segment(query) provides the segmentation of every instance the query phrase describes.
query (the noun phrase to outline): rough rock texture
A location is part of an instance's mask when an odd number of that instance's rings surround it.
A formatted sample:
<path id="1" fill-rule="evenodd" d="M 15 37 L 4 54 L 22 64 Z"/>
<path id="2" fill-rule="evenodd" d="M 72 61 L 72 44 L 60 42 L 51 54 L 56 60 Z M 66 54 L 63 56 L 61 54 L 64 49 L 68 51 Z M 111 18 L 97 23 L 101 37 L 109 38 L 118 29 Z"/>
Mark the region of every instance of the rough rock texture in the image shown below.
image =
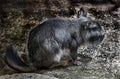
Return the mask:
<path id="1" fill-rule="evenodd" d="M 45 75 L 38 74 L 32 73 L 21 73 L 23 74 L 18 74 L 8 75 L 0 76 L 0 79 L 57 79 L 59 78 L 52 77 Z"/>
<path id="2" fill-rule="evenodd" d="M 79 55 L 81 56 L 77 58 L 81 61 L 78 61 L 79 65 L 80 66 L 73 66 L 57 68 L 48 71 L 41 75 L 38 76 L 40 77 L 46 75 L 57 78 L 62 79 L 120 79 L 120 8 L 118 8 L 114 11 L 106 12 L 100 9 L 99 10 L 95 8 L 90 7 L 88 10 L 88 14 L 94 19 L 100 22 L 100 24 L 104 27 L 106 34 L 104 41 L 98 46 L 81 46 L 78 50 Z M 22 54 L 26 54 L 27 44 L 26 45 L 29 31 L 36 25 L 47 19 L 49 17 L 55 17 L 59 16 L 64 17 L 73 17 L 73 14 L 75 14 L 73 7 L 69 6 L 69 2 L 65 0 L 52 0 L 50 1 L 55 1 L 54 3 L 52 2 L 45 3 L 46 0 L 41 0 L 43 2 L 39 2 L 40 0 L 36 0 L 32 2 L 31 1 L 33 0 L 17 0 L 18 2 L 11 0 L 12 1 L 4 0 L 7 2 L 0 2 L 0 8 L 2 8 L 0 11 L 0 75 L 7 74 L 16 73 L 16 72 L 12 70 L 7 67 L 7 69 L 3 60 L 2 55 L 3 55 L 5 50 L 4 49 L 6 44 L 10 43 L 14 45 L 19 51 L 24 52 L 26 52 Z M 39 79 L 37 74 L 33 73 L 29 74 L 20 73 L 19 76 L 18 74 L 8 75 L 7 78 L 10 79 L 8 78 L 14 79 L 15 75 L 18 75 L 17 78 L 20 79 L 22 76 L 22 79 L 31 79 L 30 76 L 35 78 L 35 77 Z M 45 4 L 49 4 L 51 5 L 49 10 L 47 9 Z M 74 8 L 78 8 L 81 6 L 77 5 L 79 6 L 74 6 Z M 2 79 L 6 78 L 6 76 L 2 76 L 0 78 L 2 77 Z M 84 4 L 84 6 L 88 6 L 88 4 Z M 45 8 L 41 8 L 40 6 L 44 7 Z M 61 1 L 66 1 L 65 3 Z M 59 6 L 55 4 L 60 4 Z M 4 5 L 1 4 L 4 3 Z M 96 6 L 98 5 L 93 5 Z"/>

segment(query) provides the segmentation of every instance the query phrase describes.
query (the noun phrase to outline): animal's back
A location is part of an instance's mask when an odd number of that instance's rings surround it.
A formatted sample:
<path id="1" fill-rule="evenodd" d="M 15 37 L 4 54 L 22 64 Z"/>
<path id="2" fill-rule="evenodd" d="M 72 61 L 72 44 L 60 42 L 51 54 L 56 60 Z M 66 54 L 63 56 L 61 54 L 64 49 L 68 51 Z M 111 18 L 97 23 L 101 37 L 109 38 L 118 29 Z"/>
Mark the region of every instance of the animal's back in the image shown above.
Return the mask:
<path id="1" fill-rule="evenodd" d="M 30 31 L 29 39 L 30 38 L 32 38 L 38 35 L 39 32 L 39 36 L 51 36 L 49 34 L 53 33 L 56 29 L 62 29 L 66 30 L 69 26 L 70 22 L 70 20 L 66 18 L 67 19 L 61 18 L 53 18 L 49 19 L 41 24 L 38 25 Z"/>

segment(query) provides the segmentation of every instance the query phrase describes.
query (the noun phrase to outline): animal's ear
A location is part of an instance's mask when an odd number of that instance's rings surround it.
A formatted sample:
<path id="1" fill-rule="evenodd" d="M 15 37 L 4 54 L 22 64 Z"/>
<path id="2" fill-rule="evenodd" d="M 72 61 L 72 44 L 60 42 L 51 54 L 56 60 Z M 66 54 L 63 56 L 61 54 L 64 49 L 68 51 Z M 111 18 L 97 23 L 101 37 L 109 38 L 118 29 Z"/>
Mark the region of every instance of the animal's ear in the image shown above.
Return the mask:
<path id="1" fill-rule="evenodd" d="M 81 16 L 87 16 L 87 9 L 86 11 L 85 7 L 81 7 L 77 13 L 77 18 L 79 18 Z"/>

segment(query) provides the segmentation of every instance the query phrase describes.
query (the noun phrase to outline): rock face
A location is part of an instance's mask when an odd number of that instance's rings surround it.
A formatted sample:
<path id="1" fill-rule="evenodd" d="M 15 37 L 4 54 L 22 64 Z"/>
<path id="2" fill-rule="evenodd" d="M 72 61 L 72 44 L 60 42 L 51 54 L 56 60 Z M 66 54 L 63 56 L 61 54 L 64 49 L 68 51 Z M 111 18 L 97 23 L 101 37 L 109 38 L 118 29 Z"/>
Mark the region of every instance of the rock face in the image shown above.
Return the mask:
<path id="1" fill-rule="evenodd" d="M 0 76 L 0 79 L 57 79 L 59 78 L 51 77 L 46 75 L 42 75 L 33 73 L 21 73 L 23 74 L 18 74 L 8 75 Z"/>
<path id="2" fill-rule="evenodd" d="M 80 61 L 77 62 L 81 65 L 79 66 L 73 66 L 57 68 L 50 70 L 49 70 L 43 74 L 38 74 L 34 73 L 28 74 L 30 73 L 24 73 L 9 75 L 1 76 L 0 79 L 29 79 L 33 78 L 37 79 L 57 79 L 55 78 L 62 79 L 120 79 L 120 29 L 120 7 L 119 7 L 114 11 L 106 12 L 106 11 L 95 9 L 97 8 L 90 7 L 88 10 L 90 17 L 100 22 L 100 24 L 104 27 L 106 34 L 104 41 L 98 47 L 86 46 L 82 46 L 78 49 L 78 53 L 81 55 L 78 58 Z M 36 25 L 47 19 L 49 17 L 55 17 L 59 16 L 64 17 L 72 17 L 75 13 L 75 8 L 78 8 L 82 6 L 80 4 L 72 6 L 69 0 L 16 0 L 18 1 L 12 0 L 5 0 L 1 2 L 0 3 L 0 30 L 0 75 L 5 74 L 4 72 L 9 72 L 6 74 L 15 73 L 15 71 L 7 70 L 6 68 L 4 71 L 5 65 L 5 64 L 2 57 L 4 53 L 4 49 L 6 44 L 10 43 L 14 45 L 19 51 L 26 52 L 22 54 L 26 54 L 27 44 L 27 40 L 29 31 Z M 87 6 L 89 5 L 87 4 L 82 4 L 82 5 Z M 113 0 L 113 2 L 116 1 L 120 1 L 118 0 Z"/>

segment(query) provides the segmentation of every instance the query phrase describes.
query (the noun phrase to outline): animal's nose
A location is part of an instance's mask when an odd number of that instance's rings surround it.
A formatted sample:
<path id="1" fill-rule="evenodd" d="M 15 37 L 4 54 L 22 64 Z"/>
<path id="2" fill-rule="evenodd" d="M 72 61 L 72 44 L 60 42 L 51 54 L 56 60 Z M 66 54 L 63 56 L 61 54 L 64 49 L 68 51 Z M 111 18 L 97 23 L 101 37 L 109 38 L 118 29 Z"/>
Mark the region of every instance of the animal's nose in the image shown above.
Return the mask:
<path id="1" fill-rule="evenodd" d="M 102 41 L 103 40 L 105 35 L 104 34 L 99 36 L 99 40 Z"/>
<path id="2" fill-rule="evenodd" d="M 102 32 L 101 37 L 100 35 L 101 41 L 103 40 L 105 36 L 105 32 Z"/>

